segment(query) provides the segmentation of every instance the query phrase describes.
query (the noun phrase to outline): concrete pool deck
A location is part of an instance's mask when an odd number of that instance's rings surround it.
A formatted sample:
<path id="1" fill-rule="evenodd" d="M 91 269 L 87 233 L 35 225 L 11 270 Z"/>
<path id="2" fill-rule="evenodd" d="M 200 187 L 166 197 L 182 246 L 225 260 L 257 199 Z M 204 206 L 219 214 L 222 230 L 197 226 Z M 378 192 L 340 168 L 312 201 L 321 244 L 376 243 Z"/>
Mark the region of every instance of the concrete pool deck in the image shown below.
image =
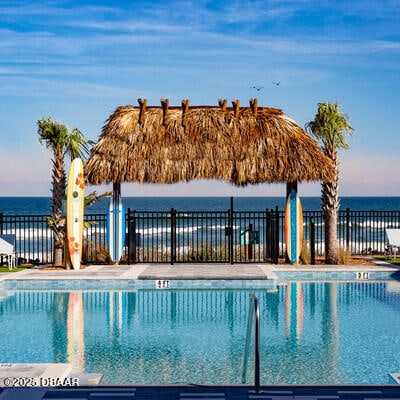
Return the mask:
<path id="1" fill-rule="evenodd" d="M 276 274 L 280 272 L 289 273 L 295 273 L 330 272 L 334 273 L 347 272 L 388 272 L 393 273 L 400 271 L 400 267 L 382 261 L 372 265 L 294 265 L 252 264 L 229 264 L 221 263 L 207 264 L 203 263 L 167 264 L 148 264 L 144 263 L 129 265 L 89 265 L 77 271 L 71 270 L 54 270 L 46 268 L 32 268 L 16 272 L 0 273 L 0 281 L 5 280 L 55 280 L 59 279 L 66 280 L 85 280 L 89 279 L 102 280 L 153 280 L 157 279 L 180 280 L 209 280 L 255 280 L 276 279 Z"/>

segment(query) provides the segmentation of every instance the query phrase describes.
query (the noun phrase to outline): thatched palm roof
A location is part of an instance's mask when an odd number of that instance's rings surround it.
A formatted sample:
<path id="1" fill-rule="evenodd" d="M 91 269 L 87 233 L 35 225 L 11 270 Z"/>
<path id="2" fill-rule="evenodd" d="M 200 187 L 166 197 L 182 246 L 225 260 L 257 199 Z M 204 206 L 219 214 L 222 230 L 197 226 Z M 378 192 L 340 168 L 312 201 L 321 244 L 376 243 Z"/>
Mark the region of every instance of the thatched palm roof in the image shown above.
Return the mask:
<path id="1" fill-rule="evenodd" d="M 162 100 L 162 107 L 147 107 L 146 101 L 139 100 L 139 108 L 129 105 L 118 107 L 106 122 L 98 141 L 94 146 L 85 167 L 86 180 L 91 184 L 132 182 L 149 183 L 171 183 L 196 179 L 218 179 L 241 185 L 267 182 L 326 181 L 331 180 L 332 168 L 330 160 L 325 157 L 317 143 L 298 125 L 280 110 L 269 107 L 257 107 L 257 100 L 250 100 L 250 107 L 240 108 L 239 101 L 233 102 L 233 108 L 226 108 L 226 101 L 220 101 L 220 107 L 189 107 L 189 101 L 182 101 L 182 107 L 168 107 L 168 100 Z"/>

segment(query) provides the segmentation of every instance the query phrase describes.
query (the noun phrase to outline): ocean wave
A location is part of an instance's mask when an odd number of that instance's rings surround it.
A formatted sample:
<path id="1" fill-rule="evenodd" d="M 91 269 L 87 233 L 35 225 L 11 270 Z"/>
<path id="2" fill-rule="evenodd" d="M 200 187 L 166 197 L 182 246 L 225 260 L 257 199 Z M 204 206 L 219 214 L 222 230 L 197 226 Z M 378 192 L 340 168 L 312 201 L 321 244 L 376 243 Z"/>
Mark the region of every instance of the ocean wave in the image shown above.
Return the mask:
<path id="1" fill-rule="evenodd" d="M 383 230 L 389 228 L 400 228 L 400 222 L 392 221 L 378 220 L 374 220 L 356 221 L 358 220 L 347 222 L 342 220 L 338 220 L 337 227 L 348 227 L 356 229 L 359 227 L 364 229 L 369 228 L 376 230 Z M 314 224 L 315 227 L 324 227 L 325 223 L 322 221 Z M 308 219 L 303 222 L 303 226 L 306 227 L 311 226 Z"/>
<path id="2" fill-rule="evenodd" d="M 398 228 L 400 227 L 400 223 L 398 222 L 390 221 L 390 222 L 379 220 L 378 221 L 374 220 L 365 220 L 367 221 L 360 222 L 356 222 L 356 226 L 357 225 L 364 228 L 383 229 L 390 228 Z"/>
<path id="3" fill-rule="evenodd" d="M 16 240 L 38 240 L 42 239 L 47 238 L 49 239 L 53 237 L 53 233 L 51 229 L 49 228 L 17 228 L 15 229 L 9 229 L 3 230 L 3 233 L 6 234 L 15 235 Z"/>
<path id="4" fill-rule="evenodd" d="M 179 234 L 191 233 L 196 232 L 200 230 L 221 231 L 225 231 L 226 225 L 213 225 L 209 226 L 199 225 L 194 226 L 176 227 L 176 233 Z M 171 234 L 171 227 L 169 226 L 167 227 L 157 227 L 137 228 L 135 232 L 144 235 L 154 235 Z M 241 228 L 238 226 L 234 226 L 232 229 L 237 230 Z"/>
<path id="5" fill-rule="evenodd" d="M 375 253 L 383 253 L 385 249 L 385 243 L 378 241 L 361 240 L 359 241 L 350 241 L 347 247 L 346 243 L 345 238 L 338 238 L 338 246 L 344 249 L 348 249 L 352 254 L 366 254 L 364 255 Z M 323 255 L 325 252 L 325 241 L 317 241 L 315 244 L 316 255 Z M 305 246 L 309 247 L 309 241 L 304 241 Z M 280 248 L 285 251 L 285 244 Z"/>

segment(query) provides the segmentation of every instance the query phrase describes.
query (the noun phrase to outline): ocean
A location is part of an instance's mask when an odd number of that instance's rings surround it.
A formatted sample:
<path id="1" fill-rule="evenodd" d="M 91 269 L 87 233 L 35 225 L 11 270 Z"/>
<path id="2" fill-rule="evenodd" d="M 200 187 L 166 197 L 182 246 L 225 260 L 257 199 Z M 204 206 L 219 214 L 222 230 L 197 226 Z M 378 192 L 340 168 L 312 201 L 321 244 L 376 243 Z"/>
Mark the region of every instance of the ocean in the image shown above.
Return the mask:
<path id="1" fill-rule="evenodd" d="M 124 206 L 126 210 L 129 208 L 136 211 L 169 211 L 172 207 L 178 211 L 222 211 L 230 208 L 230 197 L 123 197 Z M 0 197 L 0 212 L 4 215 L 49 215 L 51 206 L 51 197 Z M 400 210 L 400 196 L 398 197 L 341 197 L 341 210 L 348 208 L 355 211 L 389 211 Z M 285 197 L 233 197 L 234 210 L 239 211 L 262 211 L 277 207 L 281 210 L 285 209 Z M 301 197 L 302 204 L 305 211 L 313 211 L 321 209 L 321 202 L 319 197 Z M 106 214 L 109 200 L 103 198 L 101 201 L 87 208 L 86 214 Z"/>

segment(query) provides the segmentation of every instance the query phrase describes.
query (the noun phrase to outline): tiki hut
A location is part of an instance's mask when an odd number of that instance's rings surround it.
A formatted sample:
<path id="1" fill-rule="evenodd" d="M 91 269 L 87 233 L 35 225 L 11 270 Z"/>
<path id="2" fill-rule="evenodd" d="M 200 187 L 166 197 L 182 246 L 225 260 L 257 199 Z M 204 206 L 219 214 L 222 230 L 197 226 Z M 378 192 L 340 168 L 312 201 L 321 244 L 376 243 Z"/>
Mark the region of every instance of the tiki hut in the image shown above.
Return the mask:
<path id="1" fill-rule="evenodd" d="M 218 106 L 201 106 L 189 107 L 189 100 L 184 100 L 181 107 L 170 107 L 168 100 L 161 99 L 161 106 L 155 107 L 147 106 L 147 101 L 139 99 L 139 106 L 126 105 L 118 107 L 106 122 L 98 141 L 94 146 L 85 167 L 86 178 L 89 184 L 134 182 L 145 183 L 172 183 L 197 179 L 218 179 L 238 185 L 244 185 L 268 182 L 329 181 L 332 176 L 332 168 L 330 160 L 324 156 L 317 142 L 306 133 L 303 129 L 279 109 L 268 107 L 258 107 L 257 99 L 250 99 L 250 107 L 241 107 L 238 100 L 232 102 L 233 107 L 227 107 L 227 102 L 220 100 Z"/>

